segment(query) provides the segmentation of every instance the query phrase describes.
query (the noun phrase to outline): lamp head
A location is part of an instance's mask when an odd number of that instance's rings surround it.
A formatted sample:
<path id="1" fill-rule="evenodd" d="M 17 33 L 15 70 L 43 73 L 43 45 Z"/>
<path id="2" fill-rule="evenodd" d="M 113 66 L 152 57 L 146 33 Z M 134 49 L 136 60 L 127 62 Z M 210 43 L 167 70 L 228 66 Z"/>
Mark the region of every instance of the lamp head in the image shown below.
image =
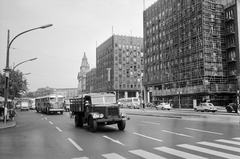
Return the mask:
<path id="1" fill-rule="evenodd" d="M 44 25 L 40 27 L 38 27 L 42 29 L 53 26 L 53 24 L 46 24 L 48 25 Z"/>

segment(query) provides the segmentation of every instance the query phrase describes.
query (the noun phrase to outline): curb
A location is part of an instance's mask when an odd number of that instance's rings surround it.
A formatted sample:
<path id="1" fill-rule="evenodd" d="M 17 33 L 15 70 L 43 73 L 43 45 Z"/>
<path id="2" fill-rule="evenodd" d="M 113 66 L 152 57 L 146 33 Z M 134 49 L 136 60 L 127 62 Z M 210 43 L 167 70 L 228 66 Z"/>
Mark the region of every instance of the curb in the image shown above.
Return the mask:
<path id="1" fill-rule="evenodd" d="M 12 121 L 11 124 L 0 124 L 0 130 L 2 129 L 13 128 L 11 127 L 16 127 L 17 123 L 16 121 Z"/>
<path id="2" fill-rule="evenodd" d="M 189 118 L 208 118 L 205 116 L 200 115 L 196 115 L 184 116 L 185 115 L 181 116 L 175 115 L 176 116 L 172 115 L 167 115 L 153 114 L 147 114 L 141 113 L 143 114 L 137 113 L 125 113 L 128 115 L 134 115 L 149 116 L 157 117 L 172 118 L 176 118 L 180 119 Z"/>

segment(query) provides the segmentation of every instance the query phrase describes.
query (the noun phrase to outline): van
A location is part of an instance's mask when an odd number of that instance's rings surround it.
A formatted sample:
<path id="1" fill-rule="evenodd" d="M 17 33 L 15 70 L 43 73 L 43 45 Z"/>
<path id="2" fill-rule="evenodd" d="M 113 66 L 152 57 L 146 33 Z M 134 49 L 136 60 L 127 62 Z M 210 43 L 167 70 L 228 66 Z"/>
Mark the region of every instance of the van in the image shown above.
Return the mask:
<path id="1" fill-rule="evenodd" d="M 140 109 L 140 103 L 141 105 L 140 100 L 140 99 L 136 97 L 130 97 L 128 98 L 122 98 L 118 100 L 118 105 L 122 108 L 139 109 Z"/>
<path id="2" fill-rule="evenodd" d="M 29 103 L 27 102 L 21 102 L 21 112 L 23 110 L 27 110 L 28 112 L 29 108 Z"/>

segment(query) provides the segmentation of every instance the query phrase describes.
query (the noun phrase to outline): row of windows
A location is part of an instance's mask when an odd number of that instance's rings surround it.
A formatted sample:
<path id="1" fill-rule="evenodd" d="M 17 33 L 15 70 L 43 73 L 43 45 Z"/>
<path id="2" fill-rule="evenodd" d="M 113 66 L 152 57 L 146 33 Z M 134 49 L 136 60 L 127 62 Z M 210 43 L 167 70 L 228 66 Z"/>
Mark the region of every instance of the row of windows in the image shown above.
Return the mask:
<path id="1" fill-rule="evenodd" d="M 115 55 L 118 55 L 119 57 L 124 56 L 134 56 L 143 57 L 143 52 L 137 51 L 131 51 L 129 52 L 124 50 L 120 51 L 122 50 L 115 50 Z"/>
<path id="2" fill-rule="evenodd" d="M 116 84 L 115 87 L 117 89 L 126 89 L 124 88 L 131 89 L 140 89 L 141 87 L 140 83 L 139 85 L 135 85 L 121 84 L 123 85 L 119 84 L 121 85 Z"/>
<path id="3" fill-rule="evenodd" d="M 140 45 L 131 45 L 125 44 L 127 45 L 116 43 L 115 42 L 115 47 L 118 47 L 120 49 L 127 49 L 127 50 L 131 49 L 136 50 L 140 50 Z"/>

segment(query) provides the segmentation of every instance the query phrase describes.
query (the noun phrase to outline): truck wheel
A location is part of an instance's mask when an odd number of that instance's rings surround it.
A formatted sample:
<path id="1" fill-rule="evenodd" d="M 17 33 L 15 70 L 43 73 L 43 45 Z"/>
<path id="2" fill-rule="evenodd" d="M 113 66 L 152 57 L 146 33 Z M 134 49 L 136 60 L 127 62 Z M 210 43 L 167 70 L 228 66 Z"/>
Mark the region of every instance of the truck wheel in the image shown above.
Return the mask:
<path id="1" fill-rule="evenodd" d="M 80 114 L 76 114 L 75 117 L 75 127 L 83 127 L 83 125 L 82 116 Z"/>
<path id="2" fill-rule="evenodd" d="M 96 132 L 97 128 L 97 122 L 94 120 L 93 119 L 92 115 L 90 118 L 89 116 L 89 127 L 91 132 Z"/>
<path id="3" fill-rule="evenodd" d="M 59 112 L 62 114 L 63 114 L 63 111 Z"/>
<path id="4" fill-rule="evenodd" d="M 119 131 L 120 130 L 124 130 L 126 126 L 126 121 L 125 120 L 117 123 Z"/>
<path id="5" fill-rule="evenodd" d="M 232 112 L 232 109 L 231 108 L 227 108 L 227 112 L 230 113 Z"/>

